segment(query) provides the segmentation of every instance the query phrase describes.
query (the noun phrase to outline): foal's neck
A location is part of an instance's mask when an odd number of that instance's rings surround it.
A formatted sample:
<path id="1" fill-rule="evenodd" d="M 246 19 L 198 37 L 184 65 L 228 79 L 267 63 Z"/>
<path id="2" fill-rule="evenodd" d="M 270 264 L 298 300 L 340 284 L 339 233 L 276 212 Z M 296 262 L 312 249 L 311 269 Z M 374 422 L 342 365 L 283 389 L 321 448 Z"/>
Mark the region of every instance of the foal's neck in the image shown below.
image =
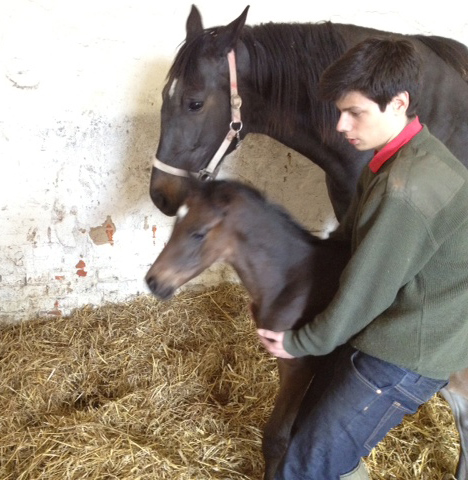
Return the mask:
<path id="1" fill-rule="evenodd" d="M 247 229 L 237 232 L 237 249 L 234 259 L 230 262 L 247 290 L 252 300 L 252 310 L 257 326 L 277 330 L 283 330 L 291 328 L 302 315 L 307 306 L 310 287 L 310 283 L 307 279 L 312 249 L 306 240 L 305 236 L 295 235 L 283 229 L 280 222 L 268 220 L 269 216 L 256 216 L 255 228 Z"/>

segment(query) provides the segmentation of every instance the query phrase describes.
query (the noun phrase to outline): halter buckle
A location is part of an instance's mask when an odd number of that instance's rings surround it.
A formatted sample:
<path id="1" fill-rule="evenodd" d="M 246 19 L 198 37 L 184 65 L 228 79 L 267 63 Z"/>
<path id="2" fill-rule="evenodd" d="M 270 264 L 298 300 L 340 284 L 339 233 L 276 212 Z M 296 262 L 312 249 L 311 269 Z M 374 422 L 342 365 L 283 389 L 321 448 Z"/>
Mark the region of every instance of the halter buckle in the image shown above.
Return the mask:
<path id="1" fill-rule="evenodd" d="M 232 108 L 238 110 L 241 108 L 242 104 L 242 99 L 239 94 L 236 93 L 231 95 L 230 103 Z"/>
<path id="2" fill-rule="evenodd" d="M 200 170 L 197 176 L 197 179 L 203 182 L 215 180 L 215 172 L 212 172 L 208 171 L 205 167 L 205 169 Z"/>

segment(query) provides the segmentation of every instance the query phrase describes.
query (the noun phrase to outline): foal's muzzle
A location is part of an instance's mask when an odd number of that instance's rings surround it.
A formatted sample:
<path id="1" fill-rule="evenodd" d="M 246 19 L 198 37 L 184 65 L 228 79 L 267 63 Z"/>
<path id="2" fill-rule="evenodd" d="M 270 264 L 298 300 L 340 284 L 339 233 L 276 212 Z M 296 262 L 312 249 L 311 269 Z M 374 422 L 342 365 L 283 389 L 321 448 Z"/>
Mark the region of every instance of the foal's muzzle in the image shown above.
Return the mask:
<path id="1" fill-rule="evenodd" d="M 145 280 L 150 290 L 154 295 L 162 300 L 167 300 L 171 298 L 174 294 L 175 288 L 171 286 L 163 285 L 158 281 L 154 275 L 147 275 Z"/>

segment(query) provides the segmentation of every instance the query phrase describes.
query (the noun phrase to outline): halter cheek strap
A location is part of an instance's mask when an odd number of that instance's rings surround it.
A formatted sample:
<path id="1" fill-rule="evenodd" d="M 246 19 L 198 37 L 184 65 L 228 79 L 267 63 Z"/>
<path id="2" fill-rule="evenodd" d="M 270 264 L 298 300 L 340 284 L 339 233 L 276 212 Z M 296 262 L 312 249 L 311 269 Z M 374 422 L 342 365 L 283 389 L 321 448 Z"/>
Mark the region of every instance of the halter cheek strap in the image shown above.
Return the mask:
<path id="1" fill-rule="evenodd" d="M 231 121 L 229 126 L 229 130 L 225 138 L 215 154 L 206 167 L 197 172 L 190 171 L 173 167 L 164 163 L 155 157 L 153 164 L 154 167 L 166 173 L 177 176 L 186 177 L 193 176 L 197 177 L 201 180 L 213 180 L 216 176 L 219 170 L 223 158 L 232 141 L 237 138 L 236 149 L 239 144 L 240 138 L 240 132 L 243 125 L 241 119 L 240 109 L 242 104 L 242 100 L 238 93 L 235 53 L 232 49 L 227 56 L 229 68 L 230 80 L 230 87 Z"/>

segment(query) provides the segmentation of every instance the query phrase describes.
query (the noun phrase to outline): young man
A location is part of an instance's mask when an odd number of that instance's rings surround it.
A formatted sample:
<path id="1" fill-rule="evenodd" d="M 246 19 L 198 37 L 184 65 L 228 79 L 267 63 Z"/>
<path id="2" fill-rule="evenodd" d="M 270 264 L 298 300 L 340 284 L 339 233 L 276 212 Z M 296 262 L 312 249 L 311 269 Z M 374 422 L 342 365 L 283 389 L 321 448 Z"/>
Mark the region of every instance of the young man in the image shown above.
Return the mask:
<path id="1" fill-rule="evenodd" d="M 376 154 L 362 173 L 355 197 L 344 220 L 335 234 L 345 235 L 350 239 L 353 254 L 341 277 L 339 290 L 327 309 L 299 330 L 282 332 L 258 330 L 261 341 L 271 354 L 285 358 L 336 353 L 332 378 L 316 377 L 302 404 L 288 450 L 274 480 L 313 480 L 364 479 L 368 477 L 361 460 L 406 414 L 413 413 L 447 383 L 450 374 L 468 366 L 468 170 L 421 124 L 416 116 L 420 63 L 415 47 L 406 40 L 371 38 L 357 45 L 324 72 L 320 84 L 322 98 L 336 102 L 340 114 L 337 129 L 358 150 L 374 150 Z"/>

